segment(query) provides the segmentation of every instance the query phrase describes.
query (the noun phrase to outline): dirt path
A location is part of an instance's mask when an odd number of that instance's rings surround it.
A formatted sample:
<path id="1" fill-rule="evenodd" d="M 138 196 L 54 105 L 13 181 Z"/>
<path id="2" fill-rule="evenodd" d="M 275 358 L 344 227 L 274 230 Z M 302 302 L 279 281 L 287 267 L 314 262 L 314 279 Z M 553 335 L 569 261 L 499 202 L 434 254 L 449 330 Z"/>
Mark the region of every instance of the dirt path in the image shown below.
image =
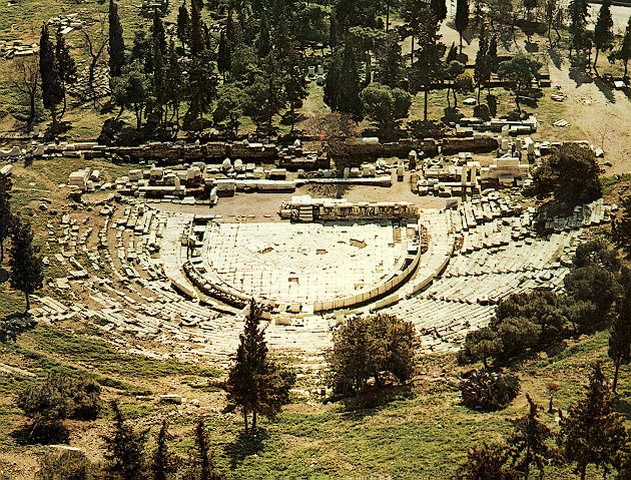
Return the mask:
<path id="1" fill-rule="evenodd" d="M 596 146 L 601 146 L 606 152 L 605 160 L 612 163 L 612 167 L 605 167 L 605 174 L 610 175 L 631 172 L 631 101 L 625 92 L 612 90 L 600 80 L 578 72 L 571 72 L 568 61 L 564 61 L 559 68 L 550 62 L 550 74 L 553 85 L 559 85 L 562 91 L 568 98 L 564 101 L 568 107 L 566 113 L 566 119 L 578 127 L 584 134 L 584 138 Z"/>

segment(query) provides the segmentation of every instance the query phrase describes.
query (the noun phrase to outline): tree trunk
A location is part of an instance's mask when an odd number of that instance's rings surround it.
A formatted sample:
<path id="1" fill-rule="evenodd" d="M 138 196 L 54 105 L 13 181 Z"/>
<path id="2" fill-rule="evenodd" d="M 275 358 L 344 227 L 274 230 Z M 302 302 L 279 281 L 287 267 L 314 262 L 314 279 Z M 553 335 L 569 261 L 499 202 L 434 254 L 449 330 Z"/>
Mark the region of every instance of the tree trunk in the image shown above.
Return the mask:
<path id="1" fill-rule="evenodd" d="M 1 264 L 4 260 L 4 240 L 0 240 L 0 262 Z"/>
<path id="2" fill-rule="evenodd" d="M 617 386 L 618 380 L 619 370 L 621 362 L 619 359 L 615 361 L 615 368 L 612 386 L 612 390 L 615 395 Z"/>
<path id="3" fill-rule="evenodd" d="M 424 121 L 426 122 L 428 119 L 428 100 L 429 86 L 427 85 L 425 86 L 424 97 Z"/>
<path id="4" fill-rule="evenodd" d="M 410 61 L 410 65 L 412 68 L 414 61 L 414 47 L 415 39 L 414 35 L 412 35 L 411 40 L 411 44 Z"/>
<path id="5" fill-rule="evenodd" d="M 460 44 L 459 47 L 459 51 L 460 55 L 462 55 L 463 43 L 463 36 L 462 32 L 459 32 L 459 40 Z"/>
<path id="6" fill-rule="evenodd" d="M 390 24 L 390 0 L 387 0 L 386 5 L 386 20 L 385 31 L 388 32 L 389 32 Z"/>
<path id="7" fill-rule="evenodd" d="M 247 435 L 248 431 L 248 412 L 246 408 L 243 408 L 244 429 L 244 430 Z"/>
<path id="8" fill-rule="evenodd" d="M 454 108 L 456 108 L 458 107 L 457 100 L 457 93 L 455 89 L 456 88 L 452 88 L 452 90 L 454 101 Z"/>
<path id="9" fill-rule="evenodd" d="M 29 294 L 25 292 L 26 305 L 26 309 L 25 312 L 28 312 L 30 309 L 30 299 Z"/>
<path id="10" fill-rule="evenodd" d="M 585 480 L 586 478 L 586 470 L 587 464 L 582 464 L 579 466 L 580 476 L 580 480 Z"/>
<path id="11" fill-rule="evenodd" d="M 628 68 L 628 58 L 624 63 L 624 73 L 623 78 L 627 78 Z"/>
<path id="12" fill-rule="evenodd" d="M 251 428 L 253 432 L 254 431 L 256 430 L 257 417 L 257 413 L 254 409 L 252 416 Z"/>
<path id="13" fill-rule="evenodd" d="M 30 110 L 28 120 L 27 122 L 29 126 L 33 123 L 35 116 L 35 108 L 36 110 L 35 104 L 36 94 L 34 90 L 33 92 L 29 94 L 30 106 Z M 1 262 L 1 257 L 0 260 Z"/>
<path id="14" fill-rule="evenodd" d="M 446 97 L 448 104 L 448 108 L 452 107 L 451 106 L 450 91 L 450 87 L 447 88 L 447 93 Z"/>
<path id="15" fill-rule="evenodd" d="M 599 56 L 600 49 L 598 48 L 596 48 L 596 53 L 593 66 L 594 69 L 597 73 L 597 63 Z"/>

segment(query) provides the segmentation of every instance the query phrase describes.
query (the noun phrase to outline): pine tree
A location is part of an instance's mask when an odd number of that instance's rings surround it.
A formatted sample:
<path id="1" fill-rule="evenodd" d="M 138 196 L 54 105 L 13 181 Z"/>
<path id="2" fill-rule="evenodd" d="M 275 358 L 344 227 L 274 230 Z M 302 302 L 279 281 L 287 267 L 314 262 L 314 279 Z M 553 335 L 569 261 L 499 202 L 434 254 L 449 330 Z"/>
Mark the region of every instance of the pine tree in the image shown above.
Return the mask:
<path id="1" fill-rule="evenodd" d="M 611 49 L 614 40 L 613 25 L 613 21 L 610 9 L 611 5 L 611 0 L 603 0 L 594 30 L 593 38 L 594 38 L 593 42 L 596 49 L 596 55 L 594 61 L 594 68 L 597 69 L 597 63 L 600 51 L 605 51 Z"/>
<path id="2" fill-rule="evenodd" d="M 523 479 L 528 480 L 531 470 L 531 465 L 535 465 L 542 479 L 545 467 L 550 463 L 554 455 L 552 449 L 546 444 L 552 437 L 551 429 L 539 419 L 539 413 L 542 408 L 533 401 L 528 394 L 526 395 L 529 405 L 529 412 L 523 417 L 511 420 L 515 431 L 508 440 L 508 444 L 512 447 L 513 465 L 516 469 L 524 475 Z"/>
<path id="3" fill-rule="evenodd" d="M 62 80 L 59 74 L 59 69 L 55 53 L 55 47 L 49 36 L 48 25 L 44 24 L 42 27 L 42 31 L 40 39 L 40 48 L 39 63 L 42 88 L 42 98 L 44 107 L 51 112 L 52 123 L 56 125 L 58 121 L 57 114 L 57 110 L 58 106 L 63 100 L 65 96 Z"/>
<path id="4" fill-rule="evenodd" d="M 593 367 L 585 399 L 581 400 L 570 408 L 566 417 L 561 420 L 561 426 L 559 442 L 565 457 L 570 463 L 576 463 L 576 470 L 581 480 L 585 480 L 587 466 L 591 464 L 604 468 L 605 473 L 627 441 L 627 434 L 623 418 L 614 411 L 606 379 L 602 371 L 602 366 L 598 363 Z"/>
<path id="5" fill-rule="evenodd" d="M 111 405 L 114 415 L 114 425 L 113 432 L 109 435 L 103 437 L 106 444 L 106 452 L 105 457 L 106 461 L 105 470 L 109 475 L 109 478 L 113 480 L 142 480 L 146 478 L 144 461 L 145 433 L 134 430 L 131 426 L 127 425 L 124 417 L 117 403 L 113 400 Z"/>
<path id="6" fill-rule="evenodd" d="M 289 391 L 295 381 L 295 374 L 287 369 L 282 368 L 268 358 L 268 350 L 264 335 L 264 329 L 260 328 L 262 309 L 253 299 L 250 304 L 243 332 L 240 336 L 240 344 L 237 350 L 234 363 L 229 372 L 226 387 L 229 400 L 241 407 L 243 413 L 245 433 L 256 430 L 258 414 L 273 416 L 279 412 L 284 404 L 289 403 Z M 251 414 L 251 424 L 247 425 Z"/>
<path id="7" fill-rule="evenodd" d="M 123 30 L 118 12 L 118 7 L 114 0 L 110 0 L 109 7 L 108 21 L 109 35 L 109 43 L 108 47 L 109 57 L 109 69 L 110 77 L 112 78 L 120 76 L 126 60 L 125 53 L 125 46 L 123 36 Z"/>
<path id="8" fill-rule="evenodd" d="M 12 229 L 9 266 L 11 267 L 10 280 L 12 288 L 19 290 L 25 295 L 26 303 L 26 311 L 30 310 L 30 295 L 43 286 L 43 264 L 41 256 L 39 254 L 39 247 L 33 246 L 33 234 L 29 223 L 20 219 L 16 219 Z"/>
<path id="9" fill-rule="evenodd" d="M 463 42 L 463 35 L 468 26 L 469 18 L 469 0 L 457 0 L 456 8 L 455 21 L 455 27 L 459 34 L 460 40 L 460 54 L 462 54 Z"/>
<path id="10" fill-rule="evenodd" d="M 9 174 L 0 174 L 0 265 L 4 260 L 4 242 L 10 235 L 14 220 L 11 210 L 10 200 L 13 183 Z"/>
<path id="11" fill-rule="evenodd" d="M 439 21 L 445 20 L 447 16 L 447 11 L 446 0 L 430 0 L 430 8 L 431 10 Z"/>

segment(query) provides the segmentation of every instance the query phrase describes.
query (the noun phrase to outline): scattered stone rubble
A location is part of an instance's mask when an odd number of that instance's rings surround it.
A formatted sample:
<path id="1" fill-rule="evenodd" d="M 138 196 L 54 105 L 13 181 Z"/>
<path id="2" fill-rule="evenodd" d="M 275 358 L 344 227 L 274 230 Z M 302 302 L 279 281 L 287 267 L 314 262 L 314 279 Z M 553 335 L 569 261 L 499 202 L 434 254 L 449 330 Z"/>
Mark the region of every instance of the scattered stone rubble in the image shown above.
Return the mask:
<path id="1" fill-rule="evenodd" d="M 39 45 L 36 43 L 30 44 L 26 44 L 20 40 L 16 40 L 7 42 L 0 41 L 0 57 L 3 57 L 7 59 L 31 56 L 39 52 Z"/>
<path id="2" fill-rule="evenodd" d="M 78 17 L 78 13 L 72 13 L 74 14 L 69 14 L 64 17 L 53 17 L 48 20 L 48 25 L 52 27 L 60 29 L 62 36 L 72 32 L 74 30 L 79 30 L 83 28 L 84 24 Z"/>

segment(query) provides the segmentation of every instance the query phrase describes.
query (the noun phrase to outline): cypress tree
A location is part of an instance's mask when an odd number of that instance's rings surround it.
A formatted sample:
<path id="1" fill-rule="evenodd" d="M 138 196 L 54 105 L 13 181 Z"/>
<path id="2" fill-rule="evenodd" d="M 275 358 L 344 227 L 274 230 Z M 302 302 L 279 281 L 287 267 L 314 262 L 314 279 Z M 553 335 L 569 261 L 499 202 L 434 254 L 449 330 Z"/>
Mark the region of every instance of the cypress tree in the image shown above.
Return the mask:
<path id="1" fill-rule="evenodd" d="M 447 11 L 446 0 L 430 0 L 430 8 L 434 15 L 440 21 L 444 20 L 447 16 Z"/>
<path id="2" fill-rule="evenodd" d="M 170 438 L 168 431 L 168 427 L 166 419 L 163 419 L 156 441 L 156 449 L 153 455 L 153 462 L 151 468 L 153 475 L 153 480 L 166 480 L 174 478 L 174 476 L 178 469 L 178 463 L 168 448 L 168 441 Z"/>
<path id="3" fill-rule="evenodd" d="M 268 22 L 266 16 L 267 15 L 263 15 L 260 21 L 259 28 L 259 34 L 257 38 L 256 46 L 259 59 L 266 57 L 270 52 L 272 47 L 271 46 L 270 32 Z"/>
<path id="4" fill-rule="evenodd" d="M 612 236 L 617 246 L 623 248 L 627 257 L 631 256 L 631 195 L 628 194 L 621 198 L 621 207 L 620 209 L 621 213 L 614 219 L 612 227 Z"/>
<path id="5" fill-rule="evenodd" d="M 63 84 L 59 74 L 59 70 L 55 53 L 55 47 L 50 38 L 47 24 L 42 25 L 42 31 L 40 39 L 40 47 L 39 64 L 42 88 L 42 99 L 45 108 L 51 112 L 52 121 L 53 125 L 57 123 L 57 107 L 63 101 L 64 95 Z"/>
<path id="6" fill-rule="evenodd" d="M 262 308 L 252 299 L 243 332 L 240 336 L 240 343 L 236 353 L 234 363 L 229 372 L 226 387 L 229 400 L 235 403 L 242 408 L 245 433 L 256 429 L 258 414 L 272 416 L 279 412 L 283 405 L 289 402 L 289 391 L 295 380 L 295 375 L 287 370 L 281 368 L 268 358 L 268 350 L 264 335 L 264 329 L 260 328 Z M 252 417 L 251 425 L 248 425 L 250 413 Z"/>
<path id="7" fill-rule="evenodd" d="M 0 265 L 4 260 L 4 242 L 10 235 L 14 219 L 11 210 L 10 200 L 13 183 L 9 175 L 0 174 Z"/>
<path id="8" fill-rule="evenodd" d="M 179 112 L 180 104 L 183 98 L 182 86 L 184 81 L 182 72 L 182 68 L 180 64 L 180 60 L 175 48 L 174 42 L 172 41 L 169 48 L 169 55 L 166 69 L 165 84 L 166 99 L 172 110 L 172 121 L 175 117 L 176 126 L 179 127 Z"/>
<path id="9" fill-rule="evenodd" d="M 108 36 L 109 67 L 110 77 L 112 78 L 120 76 L 125 62 L 125 46 L 123 36 L 123 31 L 118 12 L 118 7 L 114 2 L 114 0 L 110 0 L 109 7 L 108 22 L 109 38 Z"/>
<path id="10" fill-rule="evenodd" d="M 61 29 L 59 27 L 56 33 L 55 57 L 58 70 L 58 74 L 61 81 L 63 96 L 63 109 L 59 117 L 62 117 L 66 110 L 66 98 L 67 86 L 75 83 L 77 79 L 77 70 L 75 61 L 70 55 L 69 48 L 66 46 L 64 37 L 61 33 Z"/>
<path id="11" fill-rule="evenodd" d="M 631 275 L 629 271 L 625 271 L 623 275 L 624 293 L 616 306 L 616 310 L 610 332 L 608 354 L 614 363 L 614 374 L 612 386 L 613 393 L 616 393 L 620 366 L 631 362 L 631 301 L 629 289 L 631 288 Z"/>
<path id="12" fill-rule="evenodd" d="M 165 69 L 163 56 L 161 50 L 157 44 L 154 44 L 154 50 L 153 54 L 154 58 L 153 64 L 154 68 L 153 75 L 153 95 L 155 99 L 155 102 L 160 112 L 162 120 L 166 123 L 166 105 L 168 93 L 166 89 Z"/>
<path id="13" fill-rule="evenodd" d="M 154 8 L 152 25 L 150 29 L 152 36 L 153 44 L 158 47 L 161 54 L 165 56 L 167 45 L 166 40 L 166 36 L 164 26 L 160 17 L 156 8 L 155 10 Z"/>
<path id="14" fill-rule="evenodd" d="M 134 430 L 133 428 L 126 424 L 125 419 L 117 403 L 112 401 L 111 406 L 114 413 L 114 428 L 112 434 L 104 437 L 106 445 L 106 464 L 105 469 L 111 478 L 118 480 L 141 480 L 146 478 L 145 471 L 144 455 L 145 439 L 145 433 Z"/>
<path id="15" fill-rule="evenodd" d="M 204 427 L 204 422 L 203 418 L 199 418 L 196 424 L 194 435 L 195 452 L 193 458 L 190 470 L 186 478 L 192 480 L 223 480 L 225 477 L 218 470 L 215 465 L 211 449 Z"/>
<path id="16" fill-rule="evenodd" d="M 617 455 L 626 443 L 627 439 L 627 434 L 623 418 L 614 411 L 608 385 L 601 366 L 598 362 L 593 368 L 584 398 L 570 408 L 567 416 L 561 420 L 559 443 L 567 460 L 572 463 L 576 463 L 576 470 L 579 474 L 581 480 L 585 480 L 587 465 L 592 464 L 602 467 L 607 471 Z"/>
<path id="17" fill-rule="evenodd" d="M 376 71 L 378 81 L 383 84 L 394 88 L 398 86 L 403 74 L 404 64 L 401 47 L 399 43 L 400 38 L 397 32 L 388 32 L 384 42 L 378 45 L 376 53 L 377 63 L 377 67 Z"/>
<path id="18" fill-rule="evenodd" d="M 618 54 L 618 58 L 623 61 L 624 67 L 624 78 L 628 78 L 628 64 L 631 57 L 631 17 L 630 15 L 625 31 L 624 37 L 620 48 Z"/>
<path id="19" fill-rule="evenodd" d="M 361 101 L 359 95 L 361 90 L 358 67 L 356 59 L 356 55 L 352 47 L 344 45 L 340 51 L 336 52 L 333 57 L 326 78 L 326 82 L 324 88 L 324 101 L 332 110 L 344 113 L 348 113 L 356 120 L 361 119 L 362 115 L 361 108 Z"/>
<path id="20" fill-rule="evenodd" d="M 487 38 L 484 36 L 480 38 L 479 47 L 475 61 L 474 77 L 478 88 L 478 102 L 479 104 L 482 86 L 490 79 L 491 72 L 489 53 L 489 48 L 490 46 Z"/>
<path id="21" fill-rule="evenodd" d="M 30 295 L 43 286 L 43 264 L 41 256 L 39 254 L 39 248 L 33 245 L 33 234 L 29 223 L 17 218 L 12 229 L 10 254 L 11 256 L 9 263 L 11 269 L 10 276 L 10 281 L 12 288 L 20 291 L 25 295 L 26 303 L 26 311 L 30 310 Z"/>
<path id="22" fill-rule="evenodd" d="M 570 54 L 573 49 L 579 52 L 591 48 L 591 43 L 590 34 L 587 29 L 587 19 L 589 15 L 588 11 L 589 7 L 587 0 L 571 0 L 568 7 L 570 22 L 570 30 L 572 37 L 570 45 Z"/>
<path id="23" fill-rule="evenodd" d="M 178 10 L 176 33 L 178 38 L 183 45 L 188 44 L 190 37 L 190 24 L 191 22 L 188 10 L 187 9 L 185 1 L 184 1 Z"/>
<path id="24" fill-rule="evenodd" d="M 597 68 L 597 62 L 600 51 L 605 51 L 611 49 L 614 40 L 613 27 L 613 21 L 610 8 L 611 6 L 611 0 L 603 0 L 594 30 L 594 38 L 593 42 L 596 49 L 596 55 L 594 61 L 594 68 Z"/>
<path id="25" fill-rule="evenodd" d="M 508 444 L 512 447 L 513 465 L 517 470 L 523 474 L 525 480 L 529 478 L 532 463 L 536 466 L 542 479 L 545 467 L 550 463 L 554 455 L 552 450 L 547 443 L 552 437 L 551 429 L 539 419 L 539 414 L 542 408 L 533 401 L 529 395 L 525 395 L 529 404 L 529 412 L 523 417 L 511 420 L 515 431 L 508 440 Z"/>
<path id="26" fill-rule="evenodd" d="M 200 0 L 191 0 L 191 20 L 190 43 L 191 55 L 194 57 L 199 55 L 204 48 L 203 29 L 203 22 L 201 18 L 201 9 Z"/>
<path id="27" fill-rule="evenodd" d="M 455 27 L 459 34 L 460 38 L 460 54 L 462 54 L 463 35 L 465 31 L 468 26 L 469 18 L 469 0 L 457 0 L 455 19 Z"/>
<path id="28" fill-rule="evenodd" d="M 223 29 L 220 34 L 217 57 L 217 63 L 218 71 L 222 74 L 225 82 L 226 77 L 226 73 L 230 71 L 231 65 L 231 54 L 230 47 L 227 41 L 227 35 Z"/>

